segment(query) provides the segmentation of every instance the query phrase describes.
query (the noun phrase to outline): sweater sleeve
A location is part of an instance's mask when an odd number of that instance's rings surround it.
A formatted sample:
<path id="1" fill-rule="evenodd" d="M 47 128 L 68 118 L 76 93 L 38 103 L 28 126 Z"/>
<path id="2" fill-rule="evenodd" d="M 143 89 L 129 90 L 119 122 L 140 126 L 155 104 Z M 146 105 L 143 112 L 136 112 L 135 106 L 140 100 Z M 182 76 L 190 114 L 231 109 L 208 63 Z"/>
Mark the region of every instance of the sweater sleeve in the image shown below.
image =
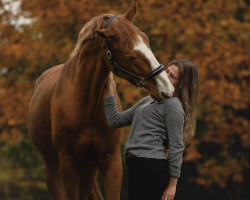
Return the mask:
<path id="1" fill-rule="evenodd" d="M 109 96 L 104 99 L 105 113 L 107 122 L 109 127 L 118 128 L 126 126 L 131 125 L 133 118 L 135 110 L 140 106 L 151 100 L 153 99 L 149 96 L 146 97 L 141 100 L 132 107 L 125 111 L 121 112 L 119 112 L 117 105 L 116 100 L 114 96 Z"/>
<path id="2" fill-rule="evenodd" d="M 173 100 L 170 105 L 167 107 L 166 112 L 166 124 L 168 137 L 169 145 L 168 162 L 169 160 L 169 171 L 170 175 L 174 177 L 179 178 L 181 173 L 181 168 L 183 157 L 182 159 L 184 147 L 183 140 L 183 131 L 185 116 L 184 112 L 182 108 L 179 103 L 174 102 Z"/>

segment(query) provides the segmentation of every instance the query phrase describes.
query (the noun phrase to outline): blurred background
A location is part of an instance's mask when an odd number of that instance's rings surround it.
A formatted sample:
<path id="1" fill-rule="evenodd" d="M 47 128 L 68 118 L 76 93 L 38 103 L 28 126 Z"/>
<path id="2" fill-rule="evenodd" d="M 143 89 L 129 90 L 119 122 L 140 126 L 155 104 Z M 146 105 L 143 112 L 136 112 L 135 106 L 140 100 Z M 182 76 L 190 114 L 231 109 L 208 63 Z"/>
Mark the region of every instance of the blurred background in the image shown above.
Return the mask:
<path id="1" fill-rule="evenodd" d="M 250 200 L 250 194 L 250 68 L 250 0 L 139 0 L 138 11 L 133 23 L 149 36 L 152 50 L 159 61 L 166 66 L 171 60 L 179 58 L 187 58 L 194 62 L 198 67 L 200 78 L 200 86 L 199 109 L 196 134 L 192 142 L 185 148 L 181 179 L 178 184 L 176 199 L 193 200 L 225 200 Z M 0 0 L 0 167 L 0 200 L 50 200 L 44 180 L 44 166 L 39 153 L 32 144 L 28 136 L 27 127 L 27 110 L 33 92 L 34 82 L 43 71 L 68 59 L 74 47 L 80 30 L 86 22 L 96 15 L 106 13 L 123 14 L 129 6 L 131 0 Z M 125 110 L 146 95 L 146 91 L 138 91 L 126 81 L 115 77 L 117 88 Z M 121 200 L 127 200 L 127 169 L 125 164 Z M 122 151 L 129 130 L 129 126 L 125 131 L 121 147 Z M 102 182 L 100 177 L 100 187 Z"/>

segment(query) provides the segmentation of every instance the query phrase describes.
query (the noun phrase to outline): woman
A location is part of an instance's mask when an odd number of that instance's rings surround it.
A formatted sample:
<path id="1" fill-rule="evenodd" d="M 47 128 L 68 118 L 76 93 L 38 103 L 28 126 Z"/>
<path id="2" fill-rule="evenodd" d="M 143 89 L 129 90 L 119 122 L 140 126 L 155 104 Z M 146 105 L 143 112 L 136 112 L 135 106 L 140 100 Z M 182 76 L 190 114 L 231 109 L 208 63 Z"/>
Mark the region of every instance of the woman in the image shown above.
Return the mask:
<path id="1" fill-rule="evenodd" d="M 169 63 L 166 72 L 172 84 L 175 88 L 175 92 L 172 98 L 157 102 L 149 96 L 144 98 L 128 110 L 121 112 L 118 111 L 112 88 L 116 86 L 111 75 L 106 86 L 106 97 L 104 100 L 107 122 L 110 127 L 121 127 L 133 124 L 125 146 L 125 156 L 129 171 L 129 200 L 170 200 L 174 199 L 178 179 L 181 173 L 182 157 L 184 146 L 194 134 L 195 128 L 197 101 L 199 88 L 198 77 L 198 73 L 195 65 L 187 59 L 179 59 Z"/>

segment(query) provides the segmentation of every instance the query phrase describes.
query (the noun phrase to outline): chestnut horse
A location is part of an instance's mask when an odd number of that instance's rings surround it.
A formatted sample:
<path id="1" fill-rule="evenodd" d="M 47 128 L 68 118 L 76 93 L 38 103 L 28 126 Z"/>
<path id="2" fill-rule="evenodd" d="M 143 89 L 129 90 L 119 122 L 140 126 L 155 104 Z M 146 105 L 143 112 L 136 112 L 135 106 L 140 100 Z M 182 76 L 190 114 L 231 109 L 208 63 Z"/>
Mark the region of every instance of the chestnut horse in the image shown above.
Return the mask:
<path id="1" fill-rule="evenodd" d="M 125 15 L 113 17 L 108 14 L 96 16 L 85 25 L 81 31 L 75 48 L 70 58 L 66 63 L 55 66 L 44 72 L 36 82 L 34 94 L 30 103 L 28 128 L 31 139 L 40 152 L 44 160 L 46 168 L 46 183 L 53 200 L 70 200 L 89 199 L 98 200 L 103 199 L 97 184 L 97 173 L 99 169 L 102 175 L 106 200 L 116 200 L 120 199 L 122 172 L 120 146 L 122 129 L 114 129 L 107 126 L 104 110 L 105 85 L 109 75 L 110 71 L 116 72 L 119 76 L 135 83 L 140 87 L 144 86 L 155 99 L 162 99 L 172 95 L 174 89 L 162 67 L 158 62 L 150 49 L 147 36 L 132 24 L 132 20 L 136 12 L 137 2 L 134 0 Z M 117 94 L 115 93 L 119 109 L 121 108 Z M 146 77 L 140 80 L 138 84 L 138 77 Z M 121 68 L 117 63 L 122 64 Z"/>

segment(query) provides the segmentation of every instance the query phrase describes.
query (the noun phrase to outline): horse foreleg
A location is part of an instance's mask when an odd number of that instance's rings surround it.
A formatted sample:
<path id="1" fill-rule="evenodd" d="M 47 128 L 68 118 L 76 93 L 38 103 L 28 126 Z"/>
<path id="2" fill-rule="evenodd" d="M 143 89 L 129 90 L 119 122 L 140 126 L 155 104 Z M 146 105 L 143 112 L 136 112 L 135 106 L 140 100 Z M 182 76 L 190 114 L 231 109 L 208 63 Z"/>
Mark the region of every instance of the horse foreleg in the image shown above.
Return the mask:
<path id="1" fill-rule="evenodd" d="M 96 181 L 95 182 L 92 187 L 89 195 L 88 200 L 104 200 L 99 188 L 99 187 Z"/>
<path id="2" fill-rule="evenodd" d="M 65 194 L 66 198 L 64 199 L 69 200 L 79 200 L 79 181 L 80 179 L 79 170 L 76 166 L 76 161 L 74 156 L 66 153 L 64 152 L 60 152 L 59 156 L 60 162 L 60 170 L 64 186 Z"/>
<path id="3" fill-rule="evenodd" d="M 103 198 L 96 181 L 97 179 L 98 166 L 94 163 L 87 163 L 89 164 L 85 164 L 81 167 L 80 186 L 79 190 L 80 196 L 80 200 L 103 200 Z"/>
<path id="4" fill-rule="evenodd" d="M 42 155 L 43 158 L 45 163 L 45 178 L 46 182 L 49 192 L 51 195 L 53 200 L 65 200 L 65 196 L 63 183 L 61 177 L 59 167 L 59 162 L 58 158 Z"/>
<path id="5" fill-rule="evenodd" d="M 100 167 L 103 178 L 105 195 L 105 200 L 120 200 L 120 195 L 122 179 L 122 165 L 120 152 L 117 153 L 111 156 L 110 154 L 105 156 L 102 161 Z"/>

